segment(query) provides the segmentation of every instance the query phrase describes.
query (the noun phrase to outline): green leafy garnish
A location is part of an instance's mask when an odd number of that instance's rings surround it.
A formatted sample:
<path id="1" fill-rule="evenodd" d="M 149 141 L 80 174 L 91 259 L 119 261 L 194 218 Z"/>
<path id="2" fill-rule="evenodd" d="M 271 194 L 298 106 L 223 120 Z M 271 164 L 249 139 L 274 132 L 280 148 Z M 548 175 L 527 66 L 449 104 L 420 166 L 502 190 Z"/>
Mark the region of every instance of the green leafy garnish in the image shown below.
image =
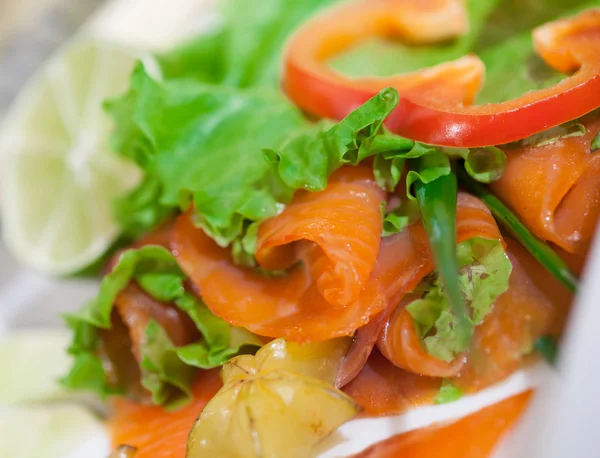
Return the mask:
<path id="1" fill-rule="evenodd" d="M 466 319 L 473 325 L 479 325 L 488 313 L 496 299 L 507 290 L 512 267 L 500 241 L 476 237 L 455 246 L 456 260 L 460 268 L 458 277 L 459 293 L 465 301 L 470 312 Z M 407 306 L 407 310 L 414 320 L 416 328 L 427 350 L 431 355 L 448 362 L 465 350 L 473 330 L 472 326 L 464 332 L 454 324 L 458 322 L 455 310 L 444 292 L 443 284 L 438 276 L 433 282 L 423 285 L 418 289 L 426 291 L 422 298 L 414 301 Z"/>
<path id="2" fill-rule="evenodd" d="M 424 227 L 426 231 L 440 281 L 444 286 L 441 296 L 433 302 L 437 302 L 444 298 L 447 303 L 447 307 L 442 308 L 434 314 L 438 318 L 432 323 L 427 322 L 422 329 L 424 336 L 436 323 L 437 333 L 429 341 L 452 341 L 452 348 L 448 348 L 442 359 L 453 358 L 449 355 L 463 351 L 467 348 L 473 326 L 468 316 L 467 310 L 461 293 L 459 281 L 458 263 L 456 251 L 456 225 L 457 183 L 455 174 L 450 172 L 429 181 L 414 180 L 416 198 L 418 203 Z M 417 167 L 417 171 L 408 172 L 422 179 L 426 175 L 428 162 L 426 155 Z M 429 329 L 423 330 L 430 325 Z"/>
<path id="3" fill-rule="evenodd" d="M 419 220 L 420 215 L 418 205 L 414 200 L 405 200 L 397 207 L 389 211 L 386 211 L 386 204 L 382 202 L 381 208 L 383 223 L 382 237 L 387 237 L 403 231 L 407 226 Z"/>
<path id="4" fill-rule="evenodd" d="M 246 187 L 260 186 L 267 168 L 260 150 L 265 147 L 279 147 L 284 139 L 301 127 L 308 124 L 296 108 L 284 98 L 279 89 L 281 50 L 289 34 L 304 20 L 334 0 L 309 0 L 291 3 L 284 0 L 231 0 L 223 4 L 223 20 L 217 29 L 171 52 L 156 57 L 159 81 L 153 81 L 141 66 L 136 70 L 130 91 L 121 97 L 106 103 L 107 112 L 114 119 L 116 128 L 111 143 L 116 153 L 137 163 L 145 173 L 144 186 L 114 204 L 116 217 L 126 236 L 133 238 L 153 228 L 179 206 L 180 198 L 197 198 L 199 221 L 220 244 L 225 245 L 241 235 L 242 220 L 247 213 L 253 216 L 257 213 L 272 214 L 276 204 L 267 191 L 259 192 L 245 200 Z M 223 215 L 214 209 L 221 205 L 232 209 Z M 177 173 L 182 173 L 183 185 L 176 185 Z M 200 156 L 200 166 L 194 167 L 196 155 Z M 196 185 L 195 179 L 205 180 Z M 206 194 L 197 191 L 206 188 Z M 213 183 L 212 178 L 222 177 Z"/>
<path id="5" fill-rule="evenodd" d="M 507 228 L 520 244 L 543 266 L 556 278 L 567 287 L 570 291 L 575 292 L 578 285 L 578 279 L 576 275 L 561 257 L 556 254 L 548 245 L 534 235 L 503 202 L 499 199 L 488 189 L 474 181 L 461 167 L 458 167 L 457 172 L 462 186 L 483 201 L 490 210 L 495 219 L 502 225 Z"/>
<path id="6" fill-rule="evenodd" d="M 443 379 L 440 389 L 438 393 L 434 399 L 434 404 L 444 404 L 456 401 L 461 398 L 463 394 L 461 389 L 456 386 L 450 381 L 446 379 Z"/>
<path id="7" fill-rule="evenodd" d="M 174 209 L 168 206 L 162 205 L 159 200 L 162 191 L 162 187 L 159 181 L 155 178 L 147 176 L 138 188 L 137 188 L 129 194 L 117 200 L 113 204 L 113 211 L 117 220 L 119 221 L 123 229 L 125 238 L 136 239 L 148 231 L 149 228 L 153 228 L 168 220 L 174 213 Z"/>
<path id="8" fill-rule="evenodd" d="M 155 320 L 150 320 L 145 331 L 145 338 L 140 348 L 141 355 L 143 359 L 141 363 L 141 384 L 151 392 L 153 403 L 157 405 L 166 405 L 170 408 L 176 408 L 192 397 L 190 386 L 194 376 L 194 368 L 187 365 L 178 358 L 175 348 L 164 329 Z"/>
<path id="9" fill-rule="evenodd" d="M 537 352 L 549 363 L 553 365 L 557 362 L 556 361 L 558 350 L 557 344 L 555 338 L 549 335 L 546 335 L 539 338 L 535 343 L 534 347 Z"/>
<path id="10" fill-rule="evenodd" d="M 316 191 L 324 189 L 330 174 L 344 164 L 355 165 L 368 157 L 380 155 L 398 169 L 390 174 L 396 185 L 404 159 L 433 155 L 449 168 L 449 160 L 437 150 L 385 131 L 381 125 L 398 103 L 398 92 L 391 88 L 384 89 L 337 124 L 325 121 L 315 125 L 309 124 L 296 109 L 279 93 L 254 90 L 238 90 L 223 86 L 208 85 L 192 79 L 164 81 L 155 81 L 140 65 L 134 73 L 130 93 L 135 101 L 132 110 L 135 127 L 131 135 L 142 132 L 146 140 L 139 142 L 144 148 L 126 152 L 126 156 L 135 158 L 146 172 L 146 186 L 151 186 L 152 199 L 134 199 L 143 189 L 139 190 L 119 205 L 137 210 L 128 214 L 129 220 L 135 217 L 138 224 L 128 223 L 129 229 L 139 232 L 145 223 L 158 220 L 157 200 L 167 213 L 178 207 L 184 210 L 193 203 L 195 224 L 200 227 L 221 246 L 233 245 L 234 260 L 245 265 L 253 265 L 254 246 L 258 222 L 278 214 L 297 189 Z M 119 107 L 121 103 L 131 104 L 130 98 L 126 97 L 114 105 L 116 112 L 127 111 Z M 139 208 L 138 201 L 146 202 L 148 207 Z"/>
<path id="11" fill-rule="evenodd" d="M 593 139 L 591 143 L 591 152 L 596 152 L 594 151 L 600 150 L 600 130 Z"/>
<path id="12" fill-rule="evenodd" d="M 469 175 L 479 182 L 486 183 L 490 183 L 500 178 L 504 173 L 506 169 L 507 157 L 503 150 L 497 147 L 471 148 L 473 149 L 463 148 L 448 148 L 446 147 L 441 150 L 451 158 L 460 158 L 464 159 L 464 166 Z"/>
<path id="13" fill-rule="evenodd" d="M 406 192 L 409 199 L 417 198 L 413 192 L 413 187 L 419 184 L 428 184 L 439 178 L 450 175 L 452 172 L 451 162 L 449 156 L 440 149 L 431 148 L 417 161 L 412 161 L 406 179 Z"/>
<path id="14" fill-rule="evenodd" d="M 242 347 L 256 347 L 262 345 L 258 338 L 245 330 L 233 328 L 220 318 L 212 314 L 200 300 L 185 290 L 184 283 L 186 277 L 169 251 L 161 246 L 148 245 L 138 249 L 131 249 L 124 252 L 111 272 L 104 277 L 97 297 L 86 305 L 80 312 L 65 316 L 67 323 L 74 331 L 74 340 L 69 350 L 75 357 L 75 362 L 69 374 L 62 381 L 69 388 L 93 391 L 103 396 L 121 392 L 123 388 L 110 386 L 106 378 L 103 365 L 97 353 L 100 342 L 98 330 L 112 328 L 111 316 L 116 296 L 132 281 L 136 281 L 145 292 L 159 301 L 172 303 L 189 315 L 204 338 L 197 343 L 182 347 L 174 347 L 166 333 L 157 322 L 151 320 L 147 327 L 144 341 L 140 344 L 142 383 L 152 394 L 154 402 L 172 404 L 190 398 L 189 384 L 193 371 L 191 366 L 205 368 L 221 366 L 229 357 L 239 353 Z M 181 351 L 186 357 L 179 357 Z"/>

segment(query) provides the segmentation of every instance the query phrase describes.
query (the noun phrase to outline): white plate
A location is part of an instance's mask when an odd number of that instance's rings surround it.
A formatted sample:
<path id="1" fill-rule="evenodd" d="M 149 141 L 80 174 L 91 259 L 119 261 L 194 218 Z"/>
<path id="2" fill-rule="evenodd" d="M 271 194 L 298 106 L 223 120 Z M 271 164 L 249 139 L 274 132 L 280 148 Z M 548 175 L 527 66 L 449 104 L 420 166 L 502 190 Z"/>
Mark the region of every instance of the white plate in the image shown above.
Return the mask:
<path id="1" fill-rule="evenodd" d="M 575 450 L 578 458 L 600 458 L 600 448 L 594 434 L 600 422 L 600 395 L 596 386 L 600 376 L 600 358 L 595 357 L 600 340 L 597 330 L 600 326 L 600 283 L 594 280 L 600 278 L 600 243 L 592 254 L 586 283 L 582 287 L 577 313 L 569 328 L 566 345 L 562 347 L 561 371 L 559 375 L 542 365 L 527 371 L 518 372 L 502 383 L 476 395 L 466 397 L 452 404 L 420 408 L 400 416 L 368 420 L 355 420 L 345 425 L 321 446 L 319 458 L 342 457 L 359 451 L 371 444 L 398 433 L 463 416 L 545 381 L 550 381 L 541 390 L 517 434 L 513 434 L 497 453 L 495 458 L 563 458 Z M 214 13 L 215 0 L 114 0 L 87 25 L 88 33 L 142 48 L 164 49 L 183 38 L 212 26 L 218 19 Z M 97 282 L 88 280 L 52 280 L 18 267 L 0 244 L 0 335 L 12 329 L 33 326 L 60 326 L 59 313 L 73 311 L 96 293 Z M 109 444 L 106 434 L 91 438 L 67 458 L 106 458 Z"/>

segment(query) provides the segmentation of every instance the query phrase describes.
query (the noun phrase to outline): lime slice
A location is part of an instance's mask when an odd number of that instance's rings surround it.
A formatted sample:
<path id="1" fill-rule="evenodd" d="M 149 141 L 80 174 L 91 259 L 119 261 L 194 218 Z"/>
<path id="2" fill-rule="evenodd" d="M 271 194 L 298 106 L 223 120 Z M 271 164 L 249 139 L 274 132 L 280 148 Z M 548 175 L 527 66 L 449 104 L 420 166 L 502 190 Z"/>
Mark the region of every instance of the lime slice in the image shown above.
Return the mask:
<path id="1" fill-rule="evenodd" d="M 23 402 L 39 402 L 53 400 L 66 396 L 65 391 L 60 385 L 58 380 L 67 373 L 72 361 L 66 351 L 70 343 L 70 333 L 65 329 L 45 329 L 17 331 L 9 334 L 0 341 L 0 366 L 2 374 L 0 378 L 0 405 L 15 404 Z"/>
<path id="2" fill-rule="evenodd" d="M 109 454 L 109 441 L 101 421 L 84 408 L 76 405 L 52 405 L 46 406 L 13 407 L 0 409 L 0 448 L 3 457 L 20 458 L 64 458 L 88 441 L 100 439 L 99 449 L 93 455 L 87 454 L 77 454 L 88 458 L 105 457 Z"/>
<path id="3" fill-rule="evenodd" d="M 45 65 L 21 93 L 8 115 L 0 137 L 0 151 L 3 161 L 2 168 L 3 232 L 6 243 L 14 255 L 23 263 L 38 270 L 56 275 L 70 274 L 84 268 L 102 255 L 119 234 L 119 228 L 113 218 L 111 206 L 113 200 L 134 187 L 140 181 L 140 172 L 131 164 L 123 161 L 110 151 L 108 144 L 111 122 L 102 110 L 102 101 L 126 91 L 136 55 L 119 46 L 80 40 L 62 50 Z"/>

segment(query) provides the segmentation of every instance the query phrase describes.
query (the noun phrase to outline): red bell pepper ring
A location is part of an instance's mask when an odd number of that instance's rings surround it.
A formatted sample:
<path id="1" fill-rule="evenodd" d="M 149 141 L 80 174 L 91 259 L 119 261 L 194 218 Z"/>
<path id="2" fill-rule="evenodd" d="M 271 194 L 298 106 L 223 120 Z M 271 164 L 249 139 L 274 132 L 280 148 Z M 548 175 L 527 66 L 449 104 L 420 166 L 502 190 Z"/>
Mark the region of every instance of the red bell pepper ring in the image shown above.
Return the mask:
<path id="1" fill-rule="evenodd" d="M 402 99 L 385 123 L 391 131 L 422 142 L 455 147 L 491 146 L 518 140 L 582 116 L 600 106 L 600 9 L 589 9 L 574 17 L 551 22 L 533 30 L 535 51 L 552 67 L 562 72 L 577 71 L 552 87 L 529 92 L 516 99 L 496 104 L 471 105 L 483 81 L 484 65 L 476 56 L 470 56 L 416 72 L 385 78 L 352 79 L 327 68 L 324 61 L 369 37 L 396 35 L 418 42 L 433 41 L 466 32 L 466 23 L 459 27 L 434 27 L 436 12 L 453 11 L 456 17 L 461 9 L 466 16 L 462 2 L 440 1 L 432 3 L 439 9 L 431 9 L 431 3 L 405 0 L 380 0 L 374 4 L 363 2 L 351 4 L 318 17 L 301 28 L 290 42 L 285 62 L 284 88 L 293 101 L 309 113 L 339 120 L 384 87 L 391 86 L 399 90 Z M 407 24 L 407 16 L 417 25 L 415 18 L 420 18 L 421 35 L 414 35 Z M 411 13 L 406 13 L 406 5 L 412 5 Z M 445 23 L 454 22 L 449 17 Z M 416 12 L 421 8 L 420 17 Z"/>

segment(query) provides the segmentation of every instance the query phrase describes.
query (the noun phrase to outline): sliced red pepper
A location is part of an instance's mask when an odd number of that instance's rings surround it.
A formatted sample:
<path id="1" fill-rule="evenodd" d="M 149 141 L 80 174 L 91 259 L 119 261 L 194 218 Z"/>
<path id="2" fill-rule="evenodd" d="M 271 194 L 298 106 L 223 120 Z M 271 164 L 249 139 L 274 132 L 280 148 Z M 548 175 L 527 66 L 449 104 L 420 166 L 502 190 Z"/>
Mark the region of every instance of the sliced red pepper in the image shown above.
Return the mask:
<path id="1" fill-rule="evenodd" d="M 497 145 L 521 139 L 581 116 L 600 106 L 600 9 L 590 9 L 574 17 L 554 21 L 534 30 L 533 37 L 536 52 L 552 67 L 563 72 L 577 71 L 552 87 L 529 92 L 516 99 L 496 104 L 472 105 L 484 77 L 484 64 L 474 55 L 418 71 L 386 78 L 351 78 L 338 73 L 326 66 L 326 60 L 368 38 L 375 36 L 398 36 L 414 41 L 433 41 L 458 35 L 466 31 L 464 3 L 459 1 L 380 0 L 374 4 L 370 2 L 355 3 L 335 10 L 316 18 L 300 29 L 290 42 L 285 62 L 284 88 L 290 97 L 303 109 L 318 116 L 339 119 L 343 117 L 384 87 L 391 86 L 399 90 L 401 97 L 399 104 L 385 124 L 394 132 L 422 142 L 457 147 L 471 147 Z M 445 13 L 447 18 L 444 24 L 436 23 L 435 19 Z M 409 21 L 420 27 L 420 35 L 415 35 Z"/>

